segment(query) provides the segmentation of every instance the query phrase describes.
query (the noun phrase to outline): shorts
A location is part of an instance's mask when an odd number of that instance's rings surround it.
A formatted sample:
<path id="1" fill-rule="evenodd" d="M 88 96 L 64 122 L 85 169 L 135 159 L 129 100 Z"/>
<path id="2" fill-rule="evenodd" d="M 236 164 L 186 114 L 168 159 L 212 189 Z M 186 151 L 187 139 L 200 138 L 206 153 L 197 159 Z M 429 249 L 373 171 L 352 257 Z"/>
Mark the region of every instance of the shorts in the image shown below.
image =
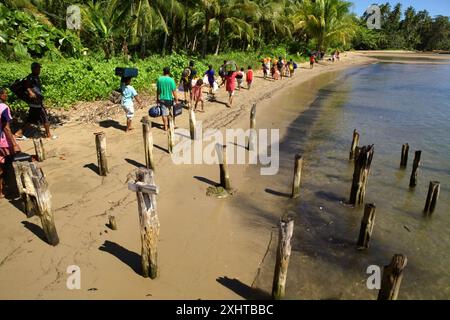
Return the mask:
<path id="1" fill-rule="evenodd" d="M 170 108 L 172 108 L 174 103 L 173 100 L 162 100 L 160 101 L 161 115 L 164 117 L 168 117 L 170 114 Z"/>
<path id="2" fill-rule="evenodd" d="M 122 109 L 126 112 L 126 115 L 127 119 L 132 119 L 134 116 L 134 106 L 135 105 L 131 104 L 126 106 L 124 105 L 122 105 Z"/>
<path id="3" fill-rule="evenodd" d="M 27 121 L 28 123 L 39 124 L 37 123 L 45 124 L 49 123 L 48 116 L 46 109 L 42 106 L 40 107 L 30 107 L 29 110 Z"/>
<path id="4" fill-rule="evenodd" d="M 192 90 L 192 81 L 183 79 L 182 82 L 184 92 L 191 92 Z"/>
<path id="5" fill-rule="evenodd" d="M 234 90 L 232 91 L 228 91 L 229 98 L 230 97 L 234 96 L 235 91 Z"/>

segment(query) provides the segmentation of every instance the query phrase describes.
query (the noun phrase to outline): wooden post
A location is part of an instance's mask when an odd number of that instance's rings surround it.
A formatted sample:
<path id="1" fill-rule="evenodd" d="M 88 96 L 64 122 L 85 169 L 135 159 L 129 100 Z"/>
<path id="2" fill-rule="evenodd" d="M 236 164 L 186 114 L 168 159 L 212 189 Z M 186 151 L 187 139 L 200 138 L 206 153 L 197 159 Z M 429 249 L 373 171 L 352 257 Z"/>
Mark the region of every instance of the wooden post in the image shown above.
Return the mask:
<path id="1" fill-rule="evenodd" d="M 106 136 L 104 132 L 97 132 L 99 133 L 94 133 L 95 137 L 96 145 L 97 155 L 99 174 L 101 176 L 106 176 L 109 172 L 107 163 L 106 150 Z"/>
<path id="2" fill-rule="evenodd" d="M 401 168 L 405 168 L 407 167 L 408 159 L 409 149 L 409 145 L 407 143 L 402 146 L 401 161 L 400 166 Z"/>
<path id="3" fill-rule="evenodd" d="M 356 155 L 355 150 L 356 152 L 356 147 L 358 146 L 359 142 L 359 138 L 360 136 L 356 129 L 355 128 L 353 132 L 353 136 L 350 153 L 349 160 L 353 160 L 356 159 Z"/>
<path id="4" fill-rule="evenodd" d="M 366 204 L 365 207 L 364 215 L 361 222 L 361 226 L 359 236 L 357 243 L 358 249 L 363 250 L 363 249 L 367 249 L 369 246 L 369 242 L 372 235 L 375 222 L 375 214 L 376 206 L 373 204 Z"/>
<path id="5" fill-rule="evenodd" d="M 108 218 L 109 218 L 109 227 L 113 230 L 117 230 L 117 225 L 116 221 L 115 216 L 110 215 Z"/>
<path id="6" fill-rule="evenodd" d="M 296 153 L 295 157 L 295 161 L 294 176 L 293 180 L 291 198 L 298 198 L 300 195 L 300 191 L 301 177 L 303 160 L 302 155 Z"/>
<path id="7" fill-rule="evenodd" d="M 172 116 L 169 115 L 168 118 L 169 125 L 168 136 L 168 150 L 170 154 L 173 152 L 174 144 L 174 125 Z"/>
<path id="8" fill-rule="evenodd" d="M 153 155 L 153 138 L 151 128 L 151 123 L 148 116 L 144 116 L 141 121 L 142 123 L 143 131 L 144 149 L 146 165 L 146 168 L 150 169 L 155 170 L 155 165 Z"/>
<path id="9" fill-rule="evenodd" d="M 157 247 L 159 236 L 160 225 L 156 206 L 156 194 L 158 194 L 158 188 L 154 182 L 153 170 L 141 168 L 136 171 L 136 182 L 130 182 L 127 187 L 132 191 L 136 192 L 138 204 L 139 217 L 142 248 L 141 253 L 142 275 L 154 279 L 158 276 L 157 258 Z"/>
<path id="10" fill-rule="evenodd" d="M 416 151 L 415 154 L 413 165 L 413 167 L 410 179 L 410 187 L 412 188 L 416 187 L 417 183 L 418 167 L 419 169 L 421 159 L 421 155 L 422 151 Z"/>
<path id="11" fill-rule="evenodd" d="M 285 287 L 286 283 L 288 266 L 291 252 L 291 240 L 293 233 L 294 226 L 294 222 L 292 217 L 285 216 L 281 219 L 280 223 L 279 234 L 279 240 L 277 250 L 276 260 L 273 283 L 272 292 L 272 299 L 279 300 L 283 298 L 285 294 Z"/>
<path id="12" fill-rule="evenodd" d="M 54 217 L 52 212 L 51 203 L 51 194 L 48 188 L 48 184 L 41 169 L 37 167 L 36 163 L 29 163 L 31 170 L 33 174 L 32 179 L 35 191 L 35 194 L 38 212 L 37 212 L 41 220 L 43 230 L 48 243 L 55 246 L 59 243 L 59 238 L 56 229 L 54 221 Z"/>
<path id="13" fill-rule="evenodd" d="M 429 188 L 425 206 L 424 211 L 426 215 L 430 216 L 434 213 L 435 209 L 438 199 L 440 191 L 440 182 L 436 181 L 431 181 L 429 185 Z"/>
<path id="14" fill-rule="evenodd" d="M 398 295 L 401 283 L 403 276 L 403 271 L 407 264 L 407 257 L 401 254 L 394 255 L 390 264 L 384 267 L 382 280 L 381 284 L 381 288 L 378 295 L 378 300 L 397 300 Z"/>
<path id="15" fill-rule="evenodd" d="M 250 151 L 256 150 L 255 149 L 257 143 L 256 122 L 256 104 L 253 104 L 250 115 L 250 131 L 247 149 Z"/>
<path id="16" fill-rule="evenodd" d="M 189 108 L 189 116 L 190 134 L 191 140 L 195 140 L 196 138 L 196 120 L 194 111 L 191 106 L 191 108 Z"/>
<path id="17" fill-rule="evenodd" d="M 28 218 L 33 217 L 37 212 L 37 206 L 35 198 L 35 192 L 32 177 L 31 171 L 28 162 L 12 162 L 13 167 L 18 191 L 23 201 L 24 205 L 25 212 Z"/>
<path id="18" fill-rule="evenodd" d="M 232 189 L 231 188 L 229 174 L 227 162 L 227 149 L 226 145 L 222 145 L 221 151 L 219 147 L 218 149 L 220 172 L 220 184 L 224 189 L 228 191 Z"/>
<path id="19" fill-rule="evenodd" d="M 355 167 L 354 171 L 352 184 L 350 197 L 349 204 L 356 205 L 360 205 L 364 203 L 365 196 L 367 183 L 370 172 L 371 164 L 373 158 L 374 150 L 374 145 L 369 145 L 361 148 L 359 153 L 355 160 Z"/>
<path id="20" fill-rule="evenodd" d="M 39 162 L 43 162 L 46 158 L 46 156 L 42 138 L 38 139 L 33 139 L 34 146 L 35 148 L 35 152 L 37 159 Z"/>

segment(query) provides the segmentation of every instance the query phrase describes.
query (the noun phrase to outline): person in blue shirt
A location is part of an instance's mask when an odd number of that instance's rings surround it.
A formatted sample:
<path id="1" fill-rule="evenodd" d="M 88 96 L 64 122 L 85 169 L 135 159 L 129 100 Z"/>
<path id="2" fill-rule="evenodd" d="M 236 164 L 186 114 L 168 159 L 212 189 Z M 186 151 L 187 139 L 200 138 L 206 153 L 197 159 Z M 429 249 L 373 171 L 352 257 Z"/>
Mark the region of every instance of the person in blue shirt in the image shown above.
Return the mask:
<path id="1" fill-rule="evenodd" d="M 215 72 L 212 65 L 210 65 L 209 64 L 208 69 L 205 73 L 206 77 L 207 75 L 209 85 L 210 87 L 209 95 L 211 95 L 214 99 L 214 94 L 213 92 L 215 80 Z"/>
<path id="2" fill-rule="evenodd" d="M 133 130 L 132 125 L 132 120 L 134 116 L 134 104 L 133 99 L 136 99 L 139 105 L 142 105 L 142 102 L 137 93 L 137 92 L 133 86 L 131 86 L 131 77 L 125 77 L 123 79 L 121 88 L 122 94 L 121 104 L 122 108 L 126 113 L 127 123 L 126 132 Z"/>

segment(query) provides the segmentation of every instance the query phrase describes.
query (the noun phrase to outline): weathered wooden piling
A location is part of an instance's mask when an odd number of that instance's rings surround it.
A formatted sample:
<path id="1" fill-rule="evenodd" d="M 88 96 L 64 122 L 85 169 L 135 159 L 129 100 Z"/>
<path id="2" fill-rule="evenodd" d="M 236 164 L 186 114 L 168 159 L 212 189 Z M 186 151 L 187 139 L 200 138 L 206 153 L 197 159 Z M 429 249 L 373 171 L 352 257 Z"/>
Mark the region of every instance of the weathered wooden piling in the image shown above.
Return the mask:
<path id="1" fill-rule="evenodd" d="M 150 169 L 155 170 L 155 164 L 153 154 L 153 137 L 151 129 L 151 121 L 150 121 L 148 116 L 144 116 L 141 121 L 142 123 L 143 133 L 144 149 L 146 165 L 146 168 Z"/>
<path id="2" fill-rule="evenodd" d="M 359 143 L 359 138 L 360 136 L 356 129 L 355 128 L 353 132 L 353 136 L 350 153 L 349 160 L 353 160 L 356 159 L 356 149 Z"/>
<path id="3" fill-rule="evenodd" d="M 248 144 L 247 148 L 250 152 L 251 151 L 255 150 L 257 142 L 256 123 L 256 104 L 253 104 L 250 115 L 250 130 Z"/>
<path id="4" fill-rule="evenodd" d="M 44 147 L 42 138 L 38 138 L 40 139 L 33 139 L 34 146 L 35 148 L 35 152 L 37 159 L 40 162 L 44 162 L 42 161 L 46 160 L 46 155 Z"/>
<path id="5" fill-rule="evenodd" d="M 375 216 L 376 206 L 373 204 L 366 204 L 365 207 L 364 215 L 361 222 L 361 226 L 359 236 L 357 243 L 357 246 L 359 250 L 367 249 L 369 246 L 369 242 L 371 238 L 372 235 L 375 222 Z"/>
<path id="6" fill-rule="evenodd" d="M 434 213 L 439 196 L 440 192 L 440 182 L 436 181 L 431 181 L 429 185 L 429 188 L 425 206 L 424 209 L 424 213 L 429 216 L 430 216 Z"/>
<path id="7" fill-rule="evenodd" d="M 413 167 L 410 179 L 410 187 L 412 188 L 416 187 L 417 183 L 418 169 L 420 165 L 422 151 L 416 151 L 415 154 L 413 165 Z"/>
<path id="8" fill-rule="evenodd" d="M 407 264 L 407 257 L 401 254 L 394 255 L 390 264 L 384 267 L 381 285 L 381 288 L 378 295 L 378 300 L 397 300 L 401 283 L 403 276 L 403 271 Z"/>
<path id="9" fill-rule="evenodd" d="M 360 205 L 364 203 L 365 196 L 367 183 L 369 175 L 374 152 L 374 145 L 367 146 L 363 146 L 360 150 L 358 155 L 355 159 L 355 166 L 350 196 L 349 204 L 356 205 Z"/>
<path id="10" fill-rule="evenodd" d="M 168 152 L 171 154 L 173 152 L 174 144 L 174 135 L 175 137 L 174 128 L 174 124 L 172 116 L 169 115 L 168 120 L 169 125 L 168 136 Z"/>
<path id="11" fill-rule="evenodd" d="M 104 132 L 97 132 L 99 133 L 94 133 L 95 137 L 96 145 L 97 155 L 99 174 L 101 176 L 106 176 L 109 172 L 107 163 L 106 150 L 106 136 Z"/>
<path id="12" fill-rule="evenodd" d="M 300 191 L 301 177 L 303 161 L 302 155 L 296 153 L 295 158 L 294 174 L 292 186 L 291 198 L 298 198 L 300 195 Z"/>
<path id="13" fill-rule="evenodd" d="M 229 174 L 227 162 L 227 146 L 223 145 L 221 149 L 221 151 L 219 147 L 218 153 L 219 157 L 220 177 L 220 184 L 224 189 L 228 191 L 231 190 L 231 187 Z"/>
<path id="14" fill-rule="evenodd" d="M 139 168 L 136 173 L 136 182 L 129 182 L 128 186 L 129 190 L 136 192 L 137 198 L 140 225 L 141 241 L 142 246 L 141 251 L 141 255 L 142 273 L 143 277 L 149 277 L 154 280 L 158 275 L 157 252 L 157 248 L 159 236 L 160 225 L 156 205 L 156 195 L 159 191 L 154 181 L 153 171 L 150 169 Z"/>
<path id="15" fill-rule="evenodd" d="M 14 162 L 12 163 L 16 180 L 17 188 L 19 194 L 22 199 L 24 206 L 25 212 L 28 218 L 34 216 L 37 212 L 37 206 L 35 198 L 35 193 L 34 186 L 32 180 L 32 175 L 30 167 L 28 162 Z"/>
<path id="16" fill-rule="evenodd" d="M 29 163 L 30 168 L 32 173 L 32 179 L 35 192 L 35 196 L 37 207 L 37 213 L 40 218 L 42 225 L 43 230 L 48 243 L 55 246 L 59 243 L 59 239 L 54 222 L 54 218 L 51 205 L 51 194 L 48 187 L 48 184 L 43 173 L 42 169 L 38 167 L 35 163 Z"/>
<path id="17" fill-rule="evenodd" d="M 196 119 L 194 110 L 191 107 L 189 110 L 189 118 L 190 134 L 191 140 L 195 140 L 196 138 Z"/>
<path id="18" fill-rule="evenodd" d="M 108 217 L 109 221 L 109 227 L 113 230 L 117 230 L 117 223 L 115 218 L 116 217 L 111 215 Z"/>
<path id="19" fill-rule="evenodd" d="M 409 143 L 408 145 L 407 143 L 402 146 L 401 159 L 400 167 L 402 168 L 406 168 L 407 167 L 409 151 Z"/>
<path id="20" fill-rule="evenodd" d="M 272 299 L 279 300 L 283 298 L 285 294 L 285 288 L 286 284 L 289 261 L 291 253 L 291 240 L 293 233 L 294 225 L 294 221 L 292 217 L 286 216 L 280 220 L 279 231 L 279 240 L 277 249 L 276 260 L 273 282 L 272 293 Z"/>

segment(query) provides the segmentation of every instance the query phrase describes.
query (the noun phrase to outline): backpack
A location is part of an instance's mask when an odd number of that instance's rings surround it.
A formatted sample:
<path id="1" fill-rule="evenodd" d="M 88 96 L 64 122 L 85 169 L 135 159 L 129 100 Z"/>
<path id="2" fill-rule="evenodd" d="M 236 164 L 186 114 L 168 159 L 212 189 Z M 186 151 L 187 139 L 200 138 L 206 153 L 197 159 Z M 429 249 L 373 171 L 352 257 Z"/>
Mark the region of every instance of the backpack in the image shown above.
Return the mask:
<path id="1" fill-rule="evenodd" d="M 293 68 L 296 69 L 298 68 L 298 66 L 294 61 L 293 66 Z"/>
<path id="2" fill-rule="evenodd" d="M 27 94 L 26 82 L 26 78 L 22 78 L 24 79 L 17 79 L 14 83 L 10 85 L 10 90 L 20 99 L 28 103 L 29 103 L 30 99 L 28 93 Z"/>
<path id="3" fill-rule="evenodd" d="M 191 74 L 191 69 L 189 68 L 185 68 L 182 73 L 182 78 L 187 78 L 185 79 L 189 78 L 189 77 Z"/>

